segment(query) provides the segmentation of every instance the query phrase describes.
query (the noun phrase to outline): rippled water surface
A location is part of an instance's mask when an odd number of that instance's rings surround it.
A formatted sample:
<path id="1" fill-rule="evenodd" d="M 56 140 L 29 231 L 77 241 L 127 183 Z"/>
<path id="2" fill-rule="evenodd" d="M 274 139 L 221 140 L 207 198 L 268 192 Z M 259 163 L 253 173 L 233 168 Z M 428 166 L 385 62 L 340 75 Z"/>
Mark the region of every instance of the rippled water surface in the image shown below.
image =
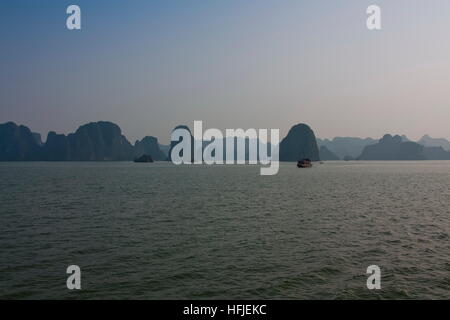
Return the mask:
<path id="1" fill-rule="evenodd" d="M 166 163 L 143 164 L 125 163 L 68 163 L 0 163 L 0 298 L 37 299 L 79 298 L 84 299 L 128 298 L 143 299 L 297 299 L 450 298 L 450 162 L 328 162 L 316 165 L 311 169 L 298 169 L 291 163 L 283 164 L 277 176 L 260 176 L 258 166 L 176 166 Z M 382 273 L 382 290 L 370 292 L 366 287 L 366 267 L 372 264 L 380 265 Z M 72 264 L 80 265 L 82 272 L 82 291 L 66 290 L 66 267 Z"/>

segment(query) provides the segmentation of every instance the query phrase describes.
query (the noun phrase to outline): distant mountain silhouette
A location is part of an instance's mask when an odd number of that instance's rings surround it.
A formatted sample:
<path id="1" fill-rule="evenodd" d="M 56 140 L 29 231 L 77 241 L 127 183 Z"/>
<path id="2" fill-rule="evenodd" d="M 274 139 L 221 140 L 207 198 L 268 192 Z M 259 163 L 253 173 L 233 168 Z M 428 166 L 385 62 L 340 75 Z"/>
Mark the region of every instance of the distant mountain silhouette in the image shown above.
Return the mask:
<path id="1" fill-rule="evenodd" d="M 450 151 L 450 141 L 444 138 L 433 138 L 428 135 L 424 135 L 418 142 L 418 143 L 423 145 L 427 147 L 442 147 L 444 150 L 449 151 Z"/>
<path id="2" fill-rule="evenodd" d="M 170 151 L 178 142 L 173 140 L 169 146 L 160 145 L 155 137 L 148 136 L 136 141 L 133 147 L 123 134 L 119 126 L 111 122 L 101 121 L 86 124 L 81 126 L 73 133 L 66 135 L 50 131 L 44 144 L 39 134 L 31 131 L 28 127 L 10 122 L 0 124 L 0 161 L 124 161 L 132 160 L 145 154 L 157 161 L 170 159 Z M 288 134 L 281 142 L 279 146 L 279 155 L 280 161 L 297 161 L 303 158 L 309 158 L 314 161 L 321 160 L 355 159 L 360 160 L 450 160 L 450 151 L 445 149 L 450 143 L 447 139 L 434 139 L 426 135 L 417 143 L 411 141 L 405 136 L 392 136 L 388 134 L 378 141 L 370 138 L 337 137 L 332 140 L 324 139 L 316 139 L 313 130 L 305 124 L 297 124 L 291 128 Z M 250 154 L 249 143 L 254 141 L 247 138 L 239 137 L 234 140 L 234 157 L 236 161 L 237 142 L 245 139 L 245 159 L 248 160 Z M 258 149 L 270 147 L 270 143 L 265 144 L 256 139 Z M 223 153 L 226 158 L 226 144 L 231 142 L 230 137 L 225 137 Z M 205 140 L 200 148 L 204 149 L 211 142 Z M 192 153 L 193 159 L 194 139 L 191 133 Z M 191 132 L 187 126 L 177 126 L 183 128 Z M 360 150 L 360 155 L 356 154 Z"/>
<path id="3" fill-rule="evenodd" d="M 71 144 L 68 137 L 63 134 L 57 134 L 52 131 L 48 133 L 46 142 L 43 147 L 42 152 L 42 159 L 50 161 L 68 161 L 72 159 L 74 155 L 75 151 Z"/>
<path id="4" fill-rule="evenodd" d="M 170 145 L 167 145 L 159 144 L 159 149 L 162 151 L 168 160 L 169 158 Z"/>
<path id="5" fill-rule="evenodd" d="M 38 133 L 32 132 L 33 138 L 34 136 L 35 142 L 39 145 L 37 146 L 41 146 L 43 145 L 41 135 Z"/>
<path id="6" fill-rule="evenodd" d="M 116 124 L 109 122 L 102 121 L 98 122 L 93 122 L 79 127 L 75 132 L 66 136 L 63 134 L 57 134 L 54 132 L 49 132 L 46 143 L 43 147 L 42 159 L 46 160 L 65 161 L 63 160 L 74 161 L 100 161 L 107 160 L 111 161 L 124 160 L 129 160 L 133 159 L 133 147 L 126 138 L 122 135 L 121 130 Z"/>
<path id="7" fill-rule="evenodd" d="M 366 146 L 363 151 L 357 160 L 425 160 L 427 159 L 424 152 L 424 147 L 418 143 L 412 142 L 403 142 L 402 136 L 397 135 L 392 137 L 390 134 L 386 134 L 378 143 L 371 145 Z"/>
<path id="8" fill-rule="evenodd" d="M 448 151 L 444 150 L 441 146 L 437 147 L 424 147 L 424 154 L 427 160 L 450 160 L 450 151 Z"/>
<path id="9" fill-rule="evenodd" d="M 73 133 L 67 135 L 54 133 L 53 131 L 49 132 L 45 143 L 42 142 L 39 134 L 33 133 L 30 129 L 25 126 L 18 126 L 12 122 L 0 124 L 0 161 L 31 161 L 35 160 L 50 161 L 102 161 L 106 160 L 113 161 L 132 160 L 136 154 L 143 150 L 158 159 L 165 159 L 165 155 L 160 152 L 156 138 L 148 137 L 137 143 L 137 148 L 133 147 L 122 133 L 120 127 L 112 122 L 101 121 L 86 124 L 81 126 Z"/>
<path id="10" fill-rule="evenodd" d="M 317 139 L 317 143 L 319 147 L 325 146 L 329 150 L 335 154 L 341 159 L 348 158 L 356 158 L 361 155 L 364 148 L 368 145 L 374 144 L 379 141 L 371 138 L 365 138 L 365 139 L 354 137 L 336 137 L 332 140 L 326 139 Z"/>
<path id="11" fill-rule="evenodd" d="M 297 161 L 304 158 L 308 158 L 314 161 L 320 160 L 319 152 L 314 132 L 308 125 L 304 124 L 297 124 L 290 129 L 287 136 L 281 141 L 279 148 L 279 157 L 280 161 Z"/>
<path id="12" fill-rule="evenodd" d="M 39 160 L 40 154 L 40 146 L 35 136 L 28 127 L 20 125 L 19 126 L 12 122 L 8 122 L 0 125 L 0 161 L 18 161 Z"/>
<path id="13" fill-rule="evenodd" d="M 340 160 L 340 159 L 337 155 L 332 152 L 325 146 L 321 146 L 319 151 L 320 159 L 324 161 L 331 160 Z"/>
<path id="14" fill-rule="evenodd" d="M 364 155 L 362 154 L 365 147 L 371 145 L 377 144 L 378 140 L 370 138 L 363 139 L 354 137 L 337 137 L 331 140 L 329 139 L 316 139 L 319 147 L 325 146 L 330 151 L 334 153 L 342 159 L 347 160 L 358 159 L 367 161 L 369 156 L 373 160 L 379 159 L 382 160 L 393 160 L 395 151 L 398 154 L 394 157 L 406 158 L 408 157 L 407 153 L 400 154 L 405 150 L 396 149 L 400 147 L 405 148 L 414 148 L 414 145 L 401 145 L 391 146 L 392 150 L 390 156 L 381 153 L 380 149 L 373 149 L 369 148 Z M 450 141 L 444 138 L 435 139 L 425 135 L 416 143 L 423 146 L 424 146 L 422 154 L 418 149 L 416 152 L 417 160 L 423 159 L 430 160 L 445 160 L 449 159 L 448 151 L 450 153 Z M 404 135 L 392 137 L 397 142 L 406 142 L 415 143 Z M 376 151 L 378 155 L 374 155 Z"/>
<path id="15" fill-rule="evenodd" d="M 167 156 L 162 152 L 159 146 L 157 138 L 150 136 L 145 136 L 140 142 L 139 140 L 135 142 L 134 151 L 134 157 L 137 158 L 141 157 L 143 155 L 149 155 L 155 161 L 163 161 L 167 160 Z"/>
<path id="16" fill-rule="evenodd" d="M 401 135 L 402 142 L 410 142 L 411 140 L 405 135 Z"/>

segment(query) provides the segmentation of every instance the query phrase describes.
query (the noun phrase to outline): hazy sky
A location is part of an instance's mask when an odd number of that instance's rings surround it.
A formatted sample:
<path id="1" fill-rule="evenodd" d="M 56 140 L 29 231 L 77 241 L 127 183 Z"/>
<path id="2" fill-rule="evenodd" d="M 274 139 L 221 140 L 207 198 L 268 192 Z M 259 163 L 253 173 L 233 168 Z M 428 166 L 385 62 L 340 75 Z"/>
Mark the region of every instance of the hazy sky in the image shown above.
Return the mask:
<path id="1" fill-rule="evenodd" d="M 157 137 L 166 144 L 172 128 L 179 124 L 193 125 L 193 120 L 203 120 L 205 128 L 280 128 L 282 138 L 292 125 L 301 122 L 309 124 L 318 137 L 350 136 L 379 137 L 386 133 L 403 134 L 415 139 L 427 133 L 432 136 L 450 138 L 450 0 L 396 0 L 309 0 L 161 0 L 157 1 L 29 0 L 0 0 L 0 124 L 10 120 L 26 125 L 45 136 L 49 130 L 65 133 L 72 132 L 80 125 L 90 121 L 109 120 L 119 124 L 130 142 L 149 134 Z M 369 31 L 366 27 L 366 7 L 375 3 L 382 8 L 382 31 Z M 77 3 L 82 9 L 82 31 L 66 30 L 66 7 Z"/>

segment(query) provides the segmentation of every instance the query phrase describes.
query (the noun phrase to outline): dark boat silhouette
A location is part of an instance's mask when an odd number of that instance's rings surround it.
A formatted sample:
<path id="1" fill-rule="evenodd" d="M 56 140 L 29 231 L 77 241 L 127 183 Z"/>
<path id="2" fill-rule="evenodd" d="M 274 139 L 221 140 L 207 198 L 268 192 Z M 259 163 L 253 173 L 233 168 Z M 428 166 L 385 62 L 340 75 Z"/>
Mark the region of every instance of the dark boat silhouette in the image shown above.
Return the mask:
<path id="1" fill-rule="evenodd" d="M 151 156 L 146 154 L 143 155 L 139 157 L 134 159 L 134 162 L 139 163 L 149 163 L 154 162 Z"/>
<path id="2" fill-rule="evenodd" d="M 305 159 L 299 160 L 297 164 L 297 167 L 300 168 L 308 168 L 312 167 L 312 163 L 310 159 L 306 158 Z"/>

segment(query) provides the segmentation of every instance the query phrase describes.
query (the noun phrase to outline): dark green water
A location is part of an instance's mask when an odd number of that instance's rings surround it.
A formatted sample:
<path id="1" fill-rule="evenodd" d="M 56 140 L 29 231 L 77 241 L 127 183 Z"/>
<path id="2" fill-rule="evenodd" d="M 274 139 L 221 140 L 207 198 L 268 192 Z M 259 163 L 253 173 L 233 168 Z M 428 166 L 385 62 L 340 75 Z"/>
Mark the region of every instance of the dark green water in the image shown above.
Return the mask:
<path id="1" fill-rule="evenodd" d="M 259 176 L 259 166 L 174 166 L 167 163 L 145 164 L 123 163 L 0 163 L 0 299 L 64 299 L 69 298 L 92 299 L 118 298 L 125 299 L 303 299 L 450 298 L 450 162 L 328 162 L 309 169 L 297 169 L 294 164 L 283 164 L 277 176 Z M 72 264 L 80 265 L 82 272 L 82 291 L 69 291 L 66 287 L 66 267 Z M 372 264 L 380 265 L 382 273 L 382 290 L 370 292 L 366 287 L 366 267 Z"/>

